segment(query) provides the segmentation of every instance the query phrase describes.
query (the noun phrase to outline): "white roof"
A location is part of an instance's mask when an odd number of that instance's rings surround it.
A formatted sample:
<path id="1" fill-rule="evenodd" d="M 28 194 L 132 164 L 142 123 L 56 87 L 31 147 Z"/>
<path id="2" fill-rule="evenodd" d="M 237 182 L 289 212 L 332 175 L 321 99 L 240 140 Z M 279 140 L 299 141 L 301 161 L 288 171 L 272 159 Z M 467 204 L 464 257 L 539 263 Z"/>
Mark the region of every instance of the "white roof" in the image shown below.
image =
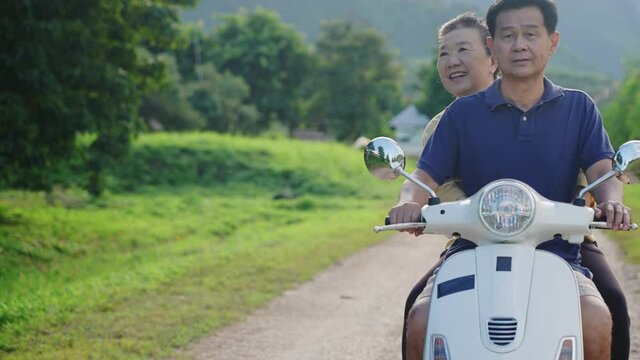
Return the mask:
<path id="1" fill-rule="evenodd" d="M 391 119 L 390 123 L 390 127 L 394 129 L 400 127 L 424 127 L 428 123 L 429 119 L 426 115 L 420 113 L 414 105 L 410 105 L 397 115 Z"/>

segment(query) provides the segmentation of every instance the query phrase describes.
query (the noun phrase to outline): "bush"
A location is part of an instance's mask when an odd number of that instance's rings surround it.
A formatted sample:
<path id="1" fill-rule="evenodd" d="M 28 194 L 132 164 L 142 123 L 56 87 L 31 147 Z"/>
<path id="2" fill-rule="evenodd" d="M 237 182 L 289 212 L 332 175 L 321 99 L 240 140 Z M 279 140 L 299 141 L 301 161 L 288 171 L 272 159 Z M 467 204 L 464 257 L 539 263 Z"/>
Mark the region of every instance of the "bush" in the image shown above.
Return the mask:
<path id="1" fill-rule="evenodd" d="M 165 187 L 172 188 L 194 186 L 220 188 L 253 184 L 253 189 L 275 193 L 291 192 L 294 197 L 301 194 L 330 195 L 366 195 L 372 187 L 378 188 L 390 186 L 372 178 L 362 164 L 362 153 L 341 144 L 331 143 L 306 142 L 286 139 L 255 138 L 209 133 L 156 133 L 141 135 L 133 144 L 129 155 L 121 162 L 109 169 L 106 175 L 106 189 L 112 192 L 124 192 L 141 191 L 149 187 Z M 67 187 L 73 187 L 82 182 L 82 158 L 77 158 L 55 175 L 59 182 Z"/>

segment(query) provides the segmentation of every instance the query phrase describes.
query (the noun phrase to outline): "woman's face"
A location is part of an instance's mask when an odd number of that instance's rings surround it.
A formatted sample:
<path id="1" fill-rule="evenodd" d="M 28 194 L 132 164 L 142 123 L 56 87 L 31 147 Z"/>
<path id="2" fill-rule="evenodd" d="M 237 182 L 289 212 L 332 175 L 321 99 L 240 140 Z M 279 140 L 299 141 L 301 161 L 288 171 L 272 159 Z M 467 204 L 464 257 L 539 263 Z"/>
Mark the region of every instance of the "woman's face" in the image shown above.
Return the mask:
<path id="1" fill-rule="evenodd" d="M 452 31 L 447 34 L 441 39 L 440 44 L 438 63 L 438 70 L 440 79 L 446 90 L 453 95 L 457 97 L 469 95 L 486 89 L 493 81 L 493 75 L 497 65 L 491 56 L 487 55 L 483 42 L 478 31 L 472 28 L 460 28 Z"/>

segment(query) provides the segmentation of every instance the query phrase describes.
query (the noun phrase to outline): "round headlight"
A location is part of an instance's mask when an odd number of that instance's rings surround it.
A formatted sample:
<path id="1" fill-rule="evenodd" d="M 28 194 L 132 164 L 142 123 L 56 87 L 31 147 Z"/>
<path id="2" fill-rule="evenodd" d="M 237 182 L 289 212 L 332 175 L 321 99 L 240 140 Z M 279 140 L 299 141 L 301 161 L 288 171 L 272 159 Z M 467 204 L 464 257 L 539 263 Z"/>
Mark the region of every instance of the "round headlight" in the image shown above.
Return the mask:
<path id="1" fill-rule="evenodd" d="M 518 183 L 508 182 L 498 182 L 485 190 L 480 200 L 480 216 L 484 225 L 492 232 L 497 235 L 504 236 L 514 236 L 525 230 L 530 223 L 533 217 L 535 208 L 535 202 L 532 194 L 527 188 Z"/>

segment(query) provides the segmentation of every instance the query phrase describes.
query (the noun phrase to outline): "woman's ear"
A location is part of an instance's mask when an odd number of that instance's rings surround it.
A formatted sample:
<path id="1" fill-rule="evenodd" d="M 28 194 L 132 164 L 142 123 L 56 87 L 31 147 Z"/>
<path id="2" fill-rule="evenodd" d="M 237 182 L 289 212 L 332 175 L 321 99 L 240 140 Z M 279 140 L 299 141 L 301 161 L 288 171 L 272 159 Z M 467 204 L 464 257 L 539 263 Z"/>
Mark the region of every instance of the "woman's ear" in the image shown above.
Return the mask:
<path id="1" fill-rule="evenodd" d="M 486 39 L 486 42 L 489 49 L 492 54 L 493 54 L 494 42 L 492 37 L 490 36 L 489 35 Z"/>

